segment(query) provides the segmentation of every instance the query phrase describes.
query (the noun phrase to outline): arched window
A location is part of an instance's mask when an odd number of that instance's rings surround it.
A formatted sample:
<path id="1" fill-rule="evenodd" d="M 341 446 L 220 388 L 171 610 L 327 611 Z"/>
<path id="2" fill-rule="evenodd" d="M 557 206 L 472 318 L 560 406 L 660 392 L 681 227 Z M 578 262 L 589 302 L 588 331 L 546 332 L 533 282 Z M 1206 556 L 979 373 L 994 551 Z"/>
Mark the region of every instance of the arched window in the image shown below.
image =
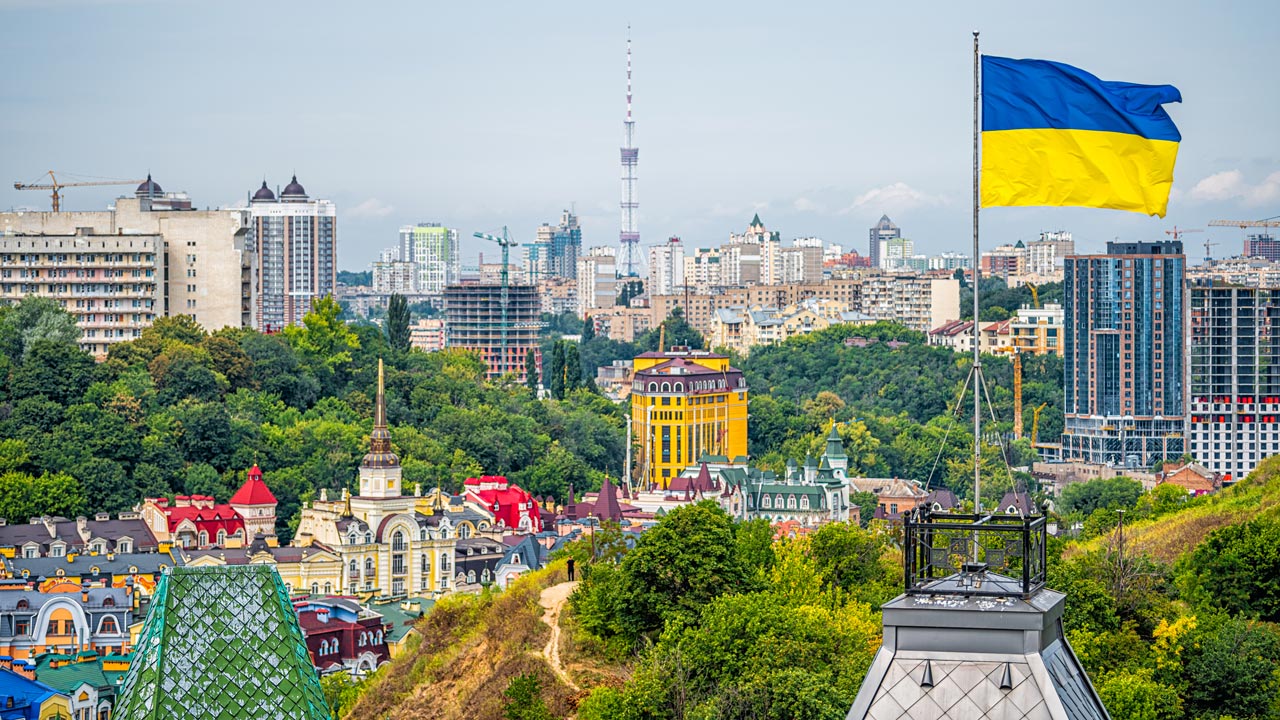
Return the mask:
<path id="1" fill-rule="evenodd" d="M 810 501 L 808 496 L 803 496 L 800 501 L 800 509 L 806 510 L 810 509 Z"/>
<path id="2" fill-rule="evenodd" d="M 29 609 L 29 603 L 27 599 L 23 598 L 18 600 L 16 606 L 16 610 L 25 610 Z"/>
<path id="3" fill-rule="evenodd" d="M 364 647 L 366 644 L 366 636 L 363 632 L 358 635 L 358 647 Z"/>
<path id="4" fill-rule="evenodd" d="M 201 546 L 208 545 L 208 535 L 207 531 L 201 530 L 198 535 L 198 541 Z"/>
<path id="5" fill-rule="evenodd" d="M 103 606 L 108 608 L 115 607 L 115 599 L 112 597 L 106 597 L 103 601 Z"/>
<path id="6" fill-rule="evenodd" d="M 392 536 L 392 550 L 396 552 L 402 552 L 407 548 L 404 531 L 396 530 Z"/>
<path id="7" fill-rule="evenodd" d="M 458 538 L 466 539 L 471 537 L 471 526 L 464 524 L 459 527 L 458 534 Z"/>
<path id="8" fill-rule="evenodd" d="M 794 509 L 797 507 L 796 503 L 796 499 L 794 495 L 789 495 L 787 499 L 787 509 Z"/>
<path id="9" fill-rule="evenodd" d="M 353 576 L 358 572 L 358 565 L 356 559 L 351 559 L 349 562 L 349 574 Z"/>
<path id="10" fill-rule="evenodd" d="M 98 632 L 101 634 L 119 634 L 119 628 L 115 616 L 107 615 L 102 618 L 99 625 Z"/>
<path id="11" fill-rule="evenodd" d="M 219 529 L 217 533 L 217 545 L 225 545 L 227 535 L 225 530 Z"/>
<path id="12" fill-rule="evenodd" d="M 650 382 L 648 388 L 649 392 L 656 392 L 658 388 L 658 386 L 656 382 Z"/>
<path id="13" fill-rule="evenodd" d="M 784 501 L 783 497 L 780 493 L 775 496 L 775 506 L 780 509 L 784 507 Z"/>
<path id="14" fill-rule="evenodd" d="M 421 557 L 420 568 L 421 566 L 421 571 L 424 575 L 430 571 L 430 559 L 428 553 L 423 553 Z"/>
<path id="15" fill-rule="evenodd" d="M 761 507 L 765 509 L 772 509 L 772 503 L 771 496 L 765 495 L 761 499 Z"/>
<path id="16" fill-rule="evenodd" d="M 324 593 L 327 595 L 332 593 L 332 583 L 327 581 L 324 585 Z"/>
<path id="17" fill-rule="evenodd" d="M 420 529 L 420 541 L 425 542 L 428 540 L 428 528 L 424 527 Z"/>
<path id="18" fill-rule="evenodd" d="M 319 593 L 319 587 L 318 583 L 311 583 L 311 594 L 315 595 Z"/>
<path id="19" fill-rule="evenodd" d="M 440 557 L 440 568 L 443 573 L 447 573 L 450 569 L 451 564 L 450 557 L 446 554 L 442 554 Z"/>
<path id="20" fill-rule="evenodd" d="M 365 544 L 370 544 L 373 542 L 373 538 L 372 533 L 366 531 L 364 539 Z"/>
<path id="21" fill-rule="evenodd" d="M 474 583 L 476 579 L 475 571 L 473 570 L 467 572 L 467 583 Z"/>
<path id="22" fill-rule="evenodd" d="M 365 558 L 365 570 L 366 574 L 372 574 L 374 570 L 374 560 L 371 558 Z"/>
<path id="23" fill-rule="evenodd" d="M 670 392 L 670 383 L 664 381 L 661 386 L 661 391 L 665 393 Z"/>
<path id="24" fill-rule="evenodd" d="M 675 392 L 683 392 L 684 386 L 682 382 L 676 382 L 673 387 Z"/>
<path id="25" fill-rule="evenodd" d="M 383 631 L 379 630 L 376 634 L 375 644 L 382 644 L 384 638 Z"/>

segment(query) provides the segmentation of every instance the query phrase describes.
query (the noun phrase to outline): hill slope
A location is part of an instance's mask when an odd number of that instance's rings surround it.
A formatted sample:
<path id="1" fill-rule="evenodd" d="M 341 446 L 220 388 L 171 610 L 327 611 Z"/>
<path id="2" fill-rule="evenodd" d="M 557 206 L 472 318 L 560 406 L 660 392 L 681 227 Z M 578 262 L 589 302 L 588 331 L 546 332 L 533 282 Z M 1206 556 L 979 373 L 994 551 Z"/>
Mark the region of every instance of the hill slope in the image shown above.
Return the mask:
<path id="1" fill-rule="evenodd" d="M 344 718 L 348 720 L 380 720 L 389 717 L 405 720 L 498 720 L 504 717 L 505 692 L 512 678 L 531 673 L 539 679 L 542 699 L 554 717 L 566 717 L 576 705 L 576 693 L 563 684 L 541 654 L 553 632 L 542 620 L 545 611 L 538 601 L 544 589 L 566 581 L 563 565 L 558 564 L 519 579 L 505 592 L 452 596 L 440 601 L 420 623 L 421 643 L 382 669 Z"/>

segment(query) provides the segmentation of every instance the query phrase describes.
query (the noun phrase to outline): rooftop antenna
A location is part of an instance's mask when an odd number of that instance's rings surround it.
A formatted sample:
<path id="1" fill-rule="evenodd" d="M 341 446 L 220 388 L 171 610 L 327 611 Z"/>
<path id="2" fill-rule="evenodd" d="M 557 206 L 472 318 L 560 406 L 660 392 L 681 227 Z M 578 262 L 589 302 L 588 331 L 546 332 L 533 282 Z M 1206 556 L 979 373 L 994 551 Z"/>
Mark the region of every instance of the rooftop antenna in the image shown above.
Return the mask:
<path id="1" fill-rule="evenodd" d="M 625 277 L 637 277 L 639 258 L 638 205 L 636 191 L 636 169 L 638 162 L 638 149 L 634 144 L 634 136 L 635 124 L 632 117 L 631 50 L 630 25 L 627 29 L 626 99 L 626 118 L 624 122 L 624 144 L 620 151 L 623 183 L 621 204 L 621 221 L 620 242 L 622 254 L 622 272 Z"/>

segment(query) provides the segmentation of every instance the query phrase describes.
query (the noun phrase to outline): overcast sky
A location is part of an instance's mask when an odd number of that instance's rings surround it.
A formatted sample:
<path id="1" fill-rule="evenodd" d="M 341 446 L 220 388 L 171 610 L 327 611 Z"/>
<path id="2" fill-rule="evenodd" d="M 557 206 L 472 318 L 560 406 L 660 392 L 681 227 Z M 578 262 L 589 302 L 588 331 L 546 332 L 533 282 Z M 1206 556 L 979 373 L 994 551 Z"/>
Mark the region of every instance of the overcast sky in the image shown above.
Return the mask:
<path id="1" fill-rule="evenodd" d="M 986 54 L 1062 60 L 1110 80 L 1177 85 L 1185 102 L 1167 107 L 1184 135 L 1167 219 L 1103 210 L 1020 208 L 983 211 L 983 248 L 1057 229 L 1072 230 L 1082 250 L 1100 249 L 1109 238 L 1158 240 L 1174 225 L 1206 229 L 1210 219 L 1280 216 L 1279 2 L 1251 2 L 981 2 L 778 3 L 615 2 L 190 2 L 102 0 L 0 0 L 0 168 L 0 208 L 47 208 L 48 194 L 13 190 L 11 182 L 36 180 L 46 169 L 119 179 L 152 174 L 165 190 L 186 190 L 200 207 L 236 204 L 263 181 L 282 187 L 294 171 L 311 195 L 338 203 L 341 269 L 364 269 L 405 223 L 438 221 L 461 230 L 465 256 L 498 252 L 470 234 L 508 225 L 521 241 L 572 204 L 582 219 L 585 246 L 617 244 L 626 26 L 632 24 L 642 245 L 678 234 L 694 247 L 720 244 L 756 213 L 785 239 L 814 235 L 866 252 L 867 227 L 887 212 L 924 253 L 967 251 L 970 241 L 972 30 L 980 30 Z M 1220 228 L 1187 238 L 1189 254 L 1201 256 L 1206 236 L 1224 243 L 1213 254 L 1240 253 L 1241 230 Z M 67 189 L 63 209 L 102 209 L 120 188 Z"/>

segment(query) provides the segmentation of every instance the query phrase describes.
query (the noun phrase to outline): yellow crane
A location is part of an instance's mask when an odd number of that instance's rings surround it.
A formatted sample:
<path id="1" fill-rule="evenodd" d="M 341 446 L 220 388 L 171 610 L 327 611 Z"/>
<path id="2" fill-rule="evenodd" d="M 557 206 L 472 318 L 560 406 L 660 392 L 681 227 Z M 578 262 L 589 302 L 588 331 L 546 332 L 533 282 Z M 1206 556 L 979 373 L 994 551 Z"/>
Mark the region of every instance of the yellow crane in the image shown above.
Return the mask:
<path id="1" fill-rule="evenodd" d="M 1032 447 L 1035 448 L 1038 443 L 1038 424 L 1042 412 L 1047 406 L 1047 402 L 1045 402 L 1033 409 L 1033 420 L 1030 434 Z"/>
<path id="2" fill-rule="evenodd" d="M 50 183 L 28 183 L 14 182 L 14 188 L 18 190 L 51 190 L 52 212 L 60 212 L 60 192 L 63 188 L 72 187 L 123 185 L 141 184 L 150 180 L 146 180 L 107 180 L 67 182 L 59 182 L 53 170 L 46 172 L 50 179 Z"/>
<path id="3" fill-rule="evenodd" d="M 1030 282 L 1024 282 L 1025 287 L 1032 293 L 1032 305 L 1034 309 L 1039 309 L 1040 305 L 1038 297 L 1038 287 L 1034 284 Z"/>

